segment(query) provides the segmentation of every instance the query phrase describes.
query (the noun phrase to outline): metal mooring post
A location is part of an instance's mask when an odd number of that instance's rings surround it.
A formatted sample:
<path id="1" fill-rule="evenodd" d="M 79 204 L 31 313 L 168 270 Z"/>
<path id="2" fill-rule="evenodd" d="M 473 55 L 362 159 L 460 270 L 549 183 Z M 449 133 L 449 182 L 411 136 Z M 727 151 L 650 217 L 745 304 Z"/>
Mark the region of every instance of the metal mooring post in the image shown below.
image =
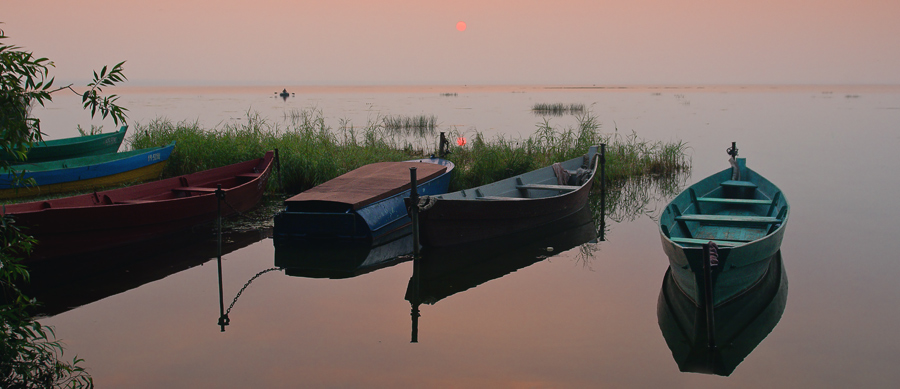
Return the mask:
<path id="1" fill-rule="evenodd" d="M 410 215 L 412 226 L 414 259 L 419 257 L 419 228 L 418 207 L 419 197 L 417 191 L 417 177 L 416 167 L 410 167 L 411 192 L 410 193 Z"/>
<path id="2" fill-rule="evenodd" d="M 601 185 L 601 212 L 600 241 L 605 241 L 605 215 L 606 209 L 605 205 L 606 191 L 605 169 L 606 159 L 605 155 L 606 149 L 606 144 L 601 144 L 600 146 L 601 150 L 600 155 L 600 163 L 601 173 L 600 177 Z"/>
<path id="3" fill-rule="evenodd" d="M 221 332 L 225 332 L 225 326 L 229 324 L 229 320 L 224 310 L 223 289 L 222 262 L 222 202 L 225 197 L 225 191 L 221 189 L 221 184 L 218 184 L 215 193 L 217 200 L 217 253 L 218 275 L 219 296 L 220 310 L 220 317 L 218 323 L 221 328 Z"/>

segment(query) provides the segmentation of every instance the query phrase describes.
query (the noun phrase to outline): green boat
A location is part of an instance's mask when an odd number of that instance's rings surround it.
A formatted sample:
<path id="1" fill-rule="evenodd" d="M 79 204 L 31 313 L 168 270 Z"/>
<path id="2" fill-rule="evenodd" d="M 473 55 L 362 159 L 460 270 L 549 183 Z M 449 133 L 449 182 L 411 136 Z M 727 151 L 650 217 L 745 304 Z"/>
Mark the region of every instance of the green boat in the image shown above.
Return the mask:
<path id="1" fill-rule="evenodd" d="M 117 152 L 125 136 L 128 126 L 122 126 L 117 132 L 83 136 L 38 142 L 26 152 L 27 160 L 19 160 L 15 155 L 5 152 L 0 152 L 0 160 L 4 160 L 10 163 L 34 163 L 51 161 L 112 153 Z"/>
<path id="2" fill-rule="evenodd" d="M 712 175 L 691 186 L 668 204 L 659 220 L 659 230 L 663 248 L 669 260 L 673 279 L 680 289 L 698 305 L 709 303 L 716 306 L 740 295 L 760 280 L 765 274 L 771 260 L 780 249 L 789 215 L 789 204 L 779 188 L 761 175 L 746 167 L 746 158 L 737 158 L 737 147 L 733 144 L 728 151 L 732 167 Z"/>

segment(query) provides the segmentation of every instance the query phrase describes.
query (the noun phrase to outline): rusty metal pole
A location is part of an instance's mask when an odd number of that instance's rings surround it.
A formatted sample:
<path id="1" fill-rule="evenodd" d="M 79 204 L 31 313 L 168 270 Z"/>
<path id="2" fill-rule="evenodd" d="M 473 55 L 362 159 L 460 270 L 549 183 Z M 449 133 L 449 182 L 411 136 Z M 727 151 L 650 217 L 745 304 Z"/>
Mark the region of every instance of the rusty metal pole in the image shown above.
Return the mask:
<path id="1" fill-rule="evenodd" d="M 221 333 L 225 331 L 225 326 L 229 324 L 229 320 L 224 310 L 223 289 L 222 262 L 222 202 L 226 196 L 219 183 L 215 192 L 217 200 L 217 254 L 218 276 L 219 297 L 220 309 L 220 317 L 218 323 L 221 329 Z"/>

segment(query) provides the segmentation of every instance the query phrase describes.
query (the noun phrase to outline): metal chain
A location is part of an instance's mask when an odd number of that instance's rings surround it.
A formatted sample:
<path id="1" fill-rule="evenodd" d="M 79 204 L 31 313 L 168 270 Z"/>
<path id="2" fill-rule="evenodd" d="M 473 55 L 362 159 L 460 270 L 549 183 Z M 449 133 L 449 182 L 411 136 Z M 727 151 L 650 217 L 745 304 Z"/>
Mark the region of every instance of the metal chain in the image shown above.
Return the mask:
<path id="1" fill-rule="evenodd" d="M 226 311 L 224 316 L 227 317 L 230 312 L 240 296 L 249 286 L 255 279 L 266 273 L 277 270 L 282 270 L 282 267 L 274 267 L 259 272 L 244 284 L 244 285 L 237 294 L 232 302 Z"/>

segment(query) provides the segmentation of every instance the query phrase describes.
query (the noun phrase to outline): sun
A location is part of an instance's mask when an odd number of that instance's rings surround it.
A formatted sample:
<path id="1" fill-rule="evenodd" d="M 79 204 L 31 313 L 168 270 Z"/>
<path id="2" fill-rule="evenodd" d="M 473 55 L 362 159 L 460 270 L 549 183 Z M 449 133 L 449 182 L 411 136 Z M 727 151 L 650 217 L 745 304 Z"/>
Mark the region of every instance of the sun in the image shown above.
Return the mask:
<path id="1" fill-rule="evenodd" d="M 461 31 L 465 31 L 467 26 L 466 27 L 466 23 L 463 21 L 459 21 L 456 26 L 457 30 Z"/>

